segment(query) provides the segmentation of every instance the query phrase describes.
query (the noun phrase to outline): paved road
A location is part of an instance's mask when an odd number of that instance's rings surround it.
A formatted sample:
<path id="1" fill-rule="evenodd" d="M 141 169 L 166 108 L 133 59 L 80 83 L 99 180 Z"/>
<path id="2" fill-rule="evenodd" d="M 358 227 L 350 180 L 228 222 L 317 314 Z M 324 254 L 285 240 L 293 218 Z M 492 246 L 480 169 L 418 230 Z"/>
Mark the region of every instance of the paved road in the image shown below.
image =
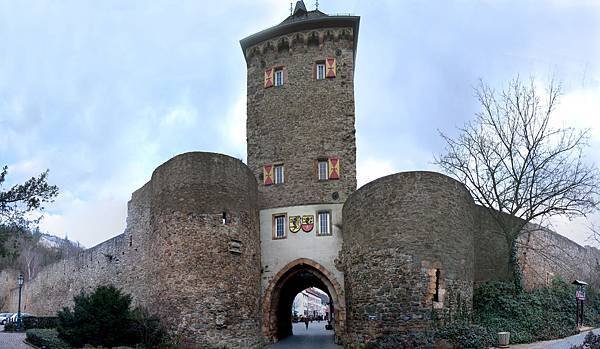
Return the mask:
<path id="1" fill-rule="evenodd" d="M 268 347 L 270 349 L 312 349 L 316 348 L 325 349 L 340 349 L 343 347 L 334 344 L 334 340 L 333 331 L 327 331 L 324 327 L 326 322 L 318 323 L 314 322 L 309 325 L 308 331 L 303 323 L 299 323 L 293 324 L 293 331 L 294 335 Z M 585 335 L 589 332 L 585 332 L 578 335 L 556 340 L 528 344 L 510 345 L 510 349 L 569 349 L 574 345 L 579 345 L 583 343 Z M 9 333 L 3 332 L 4 326 L 0 325 L 0 349 L 32 349 L 22 341 L 26 335 L 23 333 Z M 592 331 L 596 334 L 600 334 L 600 329 L 596 329 Z"/>
<path id="2" fill-rule="evenodd" d="M 293 331 L 294 335 L 268 347 L 270 349 L 340 349 L 343 347 L 334 344 L 332 331 L 326 331 L 324 328 L 325 322 L 318 323 L 314 322 L 309 325 L 309 330 L 305 330 L 305 325 L 302 323 L 293 324 Z M 569 349 L 574 345 L 578 345 L 583 344 L 584 338 L 588 332 L 585 332 L 578 335 L 556 340 L 528 344 L 514 345 L 509 346 L 512 349 Z M 592 331 L 596 334 L 600 334 L 600 329 L 596 329 Z"/>
<path id="3" fill-rule="evenodd" d="M 528 344 L 512 345 L 509 347 L 512 349 L 569 349 L 575 345 L 579 345 L 583 344 L 585 336 L 590 332 L 586 331 L 578 335 L 556 340 L 540 342 Z M 600 334 L 600 329 L 592 330 L 596 335 Z"/>
<path id="4" fill-rule="evenodd" d="M 10 333 L 4 332 L 4 326 L 0 325 L 0 349 L 31 349 L 31 347 L 22 342 L 25 338 L 25 333 Z"/>
<path id="5" fill-rule="evenodd" d="M 307 331 L 304 323 L 297 323 L 293 324 L 293 334 L 295 334 L 268 347 L 270 349 L 313 349 L 317 348 L 322 349 L 340 349 L 343 347 L 334 344 L 334 338 L 333 331 L 325 330 L 326 321 L 321 321 L 320 323 L 316 322 L 310 323 Z"/>

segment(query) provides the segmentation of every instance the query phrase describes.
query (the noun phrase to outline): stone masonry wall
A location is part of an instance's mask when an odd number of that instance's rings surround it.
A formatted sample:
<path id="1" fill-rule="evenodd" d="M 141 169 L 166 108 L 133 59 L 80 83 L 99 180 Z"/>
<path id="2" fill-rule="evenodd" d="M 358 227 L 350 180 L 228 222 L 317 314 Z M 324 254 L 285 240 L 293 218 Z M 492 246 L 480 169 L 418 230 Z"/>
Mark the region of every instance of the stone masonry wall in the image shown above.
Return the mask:
<path id="1" fill-rule="evenodd" d="M 542 229 L 534 225 L 529 225 L 518 239 L 519 260 L 523 273 L 523 281 L 526 289 L 549 285 L 554 277 L 560 277 L 569 282 L 579 278 L 600 288 L 600 249 L 588 246 L 582 246 L 555 232 L 546 229 Z M 509 246 L 498 226 L 484 208 L 477 207 L 479 227 L 475 234 L 475 284 L 493 280 L 504 281 L 512 281 L 513 278 L 509 263 Z"/>
<path id="2" fill-rule="evenodd" d="M 133 194 L 130 200 L 126 232 L 85 251 L 73 258 L 61 261 L 45 268 L 24 289 L 24 311 L 40 315 L 51 315 L 64 306 L 71 306 L 73 297 L 82 290 L 90 291 L 98 285 L 114 284 L 133 296 L 134 303 L 145 307 L 152 313 L 159 316 L 174 337 L 180 340 L 182 346 L 190 347 L 227 346 L 233 348 L 251 348 L 260 346 L 262 339 L 260 332 L 260 245 L 259 238 L 256 182 L 253 174 L 239 160 L 222 155 L 207 153 L 188 153 L 177 156 L 156 169 L 150 182 Z M 18 288 L 14 288 L 10 295 L 11 310 L 16 307 Z M 227 218 L 226 225 L 222 221 L 224 211 Z"/>
<path id="3" fill-rule="evenodd" d="M 24 284 L 23 297 L 24 302 L 23 306 L 25 311 L 38 315 L 53 315 L 64 306 L 71 306 L 73 302 L 73 297 L 82 291 L 91 292 L 97 285 L 108 284 L 116 285 L 128 293 L 132 294 L 135 305 L 151 308 L 151 303 L 148 296 L 148 291 L 152 284 L 152 270 L 156 268 L 156 259 L 152 257 L 152 233 L 149 227 L 150 206 L 149 202 L 151 197 L 148 184 L 134 193 L 128 207 L 127 229 L 124 233 L 80 253 L 75 257 L 63 260 L 46 267 L 30 282 Z M 18 288 L 13 288 L 9 298 L 11 304 L 10 309 L 17 309 Z"/>
<path id="4" fill-rule="evenodd" d="M 486 209 L 480 206 L 476 206 L 478 225 L 475 235 L 474 244 L 475 242 L 475 269 L 474 280 L 476 284 L 490 280 L 509 281 L 513 278 L 511 270 L 509 266 L 509 245 L 497 224 L 489 213 L 487 213 Z"/>
<path id="5" fill-rule="evenodd" d="M 264 42 L 247 50 L 248 71 L 247 76 L 247 142 L 248 164 L 259 182 L 260 208 L 264 208 L 326 203 L 342 203 L 356 188 L 356 154 L 355 133 L 353 28 L 323 28 L 318 30 L 293 33 Z M 341 179 L 328 181 L 318 181 L 316 169 L 316 159 L 340 157 Z M 313 74 L 314 62 L 333 56 L 337 61 L 337 77 L 332 79 L 316 80 Z M 285 171 L 285 184 L 264 186 L 262 180 L 264 164 L 283 163 Z M 286 66 L 288 78 L 283 86 L 264 88 L 264 72 L 267 67 Z M 316 36 L 315 40 L 311 39 L 312 34 Z"/>
<path id="6" fill-rule="evenodd" d="M 583 247 L 564 237 L 551 231 L 542 229 L 536 229 L 528 232 L 520 237 L 520 245 L 519 256 L 524 278 L 524 285 L 527 290 L 550 284 L 554 277 L 560 277 L 569 283 L 576 279 L 585 281 L 596 287 L 600 287 L 600 251 L 596 248 L 588 246 Z"/>
<path id="7" fill-rule="evenodd" d="M 160 301 L 161 313 L 171 325 L 172 330 L 186 342 L 202 347 L 223 346 L 230 348 L 251 348 L 259 346 L 262 341 L 260 318 L 260 253 L 259 220 L 257 205 L 257 185 L 253 173 L 238 160 L 221 155 L 210 154 L 201 157 L 193 156 L 182 159 L 177 166 L 161 166 L 154 173 L 152 183 L 155 203 L 151 221 L 157 240 L 163 242 L 155 247 L 156 258 L 161 261 L 156 270 L 156 276 L 160 283 L 151 297 Z M 222 221 L 224 212 L 227 220 L 225 225 Z M 238 247 L 240 253 L 229 251 Z"/>
<path id="8" fill-rule="evenodd" d="M 352 344 L 373 341 L 380 337 L 397 337 L 410 347 L 417 344 L 412 342 L 431 322 L 433 312 L 456 314 L 460 308 L 467 310 L 471 308 L 473 281 L 473 233 L 475 229 L 474 202 L 465 187 L 451 178 L 433 172 L 408 172 L 384 177 L 366 185 L 349 197 L 343 208 L 343 229 L 344 239 L 342 251 L 347 305 L 347 325 L 348 339 Z M 439 301 L 433 301 L 436 290 L 436 273 L 439 269 Z"/>

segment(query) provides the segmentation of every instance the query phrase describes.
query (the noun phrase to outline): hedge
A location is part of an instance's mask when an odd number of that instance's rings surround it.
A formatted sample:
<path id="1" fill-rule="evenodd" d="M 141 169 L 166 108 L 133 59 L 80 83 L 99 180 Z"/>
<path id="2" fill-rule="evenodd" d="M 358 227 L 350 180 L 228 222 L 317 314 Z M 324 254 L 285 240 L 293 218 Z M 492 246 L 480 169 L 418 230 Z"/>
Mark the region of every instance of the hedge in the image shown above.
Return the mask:
<path id="1" fill-rule="evenodd" d="M 58 324 L 58 317 L 35 317 L 23 317 L 23 324 L 25 329 L 49 329 L 56 328 Z"/>
<path id="2" fill-rule="evenodd" d="M 54 329 L 31 329 L 26 331 L 26 338 L 27 342 L 40 348 L 53 349 L 70 349 L 71 347 L 66 343 L 58 337 L 58 332 Z"/>
<path id="3" fill-rule="evenodd" d="M 550 286 L 536 289 L 530 292 L 516 293 L 512 283 L 491 282 L 482 285 L 475 290 L 473 302 L 474 310 L 473 323 L 486 328 L 492 333 L 507 331 L 511 333 L 511 343 L 527 343 L 567 337 L 578 333 L 575 322 L 575 312 L 576 304 L 574 298 L 575 288 L 561 279 L 555 279 Z M 597 326 L 598 317 L 596 300 L 589 299 L 590 305 L 587 310 L 586 323 Z M 594 293 L 593 289 L 590 293 Z"/>

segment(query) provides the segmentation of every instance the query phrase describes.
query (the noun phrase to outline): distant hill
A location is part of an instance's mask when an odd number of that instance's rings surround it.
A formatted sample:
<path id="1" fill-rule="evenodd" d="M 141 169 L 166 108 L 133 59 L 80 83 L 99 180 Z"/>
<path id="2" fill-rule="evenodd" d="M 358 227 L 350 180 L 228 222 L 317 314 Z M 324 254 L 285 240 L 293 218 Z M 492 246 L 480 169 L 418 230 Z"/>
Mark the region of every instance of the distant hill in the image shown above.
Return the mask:
<path id="1" fill-rule="evenodd" d="M 71 241 L 67 238 L 61 238 L 48 234 L 42 233 L 37 229 L 33 231 L 12 228 L 0 225 L 0 270 L 9 269 L 13 269 L 21 272 L 28 279 L 35 277 L 38 271 L 45 266 L 56 262 L 64 258 L 68 258 L 75 255 L 83 250 L 79 243 Z"/>
<path id="2" fill-rule="evenodd" d="M 73 243 L 70 240 L 63 238 L 58 237 L 53 235 L 42 233 L 38 243 L 43 246 L 47 247 L 48 248 L 61 248 L 65 246 L 65 244 Z"/>

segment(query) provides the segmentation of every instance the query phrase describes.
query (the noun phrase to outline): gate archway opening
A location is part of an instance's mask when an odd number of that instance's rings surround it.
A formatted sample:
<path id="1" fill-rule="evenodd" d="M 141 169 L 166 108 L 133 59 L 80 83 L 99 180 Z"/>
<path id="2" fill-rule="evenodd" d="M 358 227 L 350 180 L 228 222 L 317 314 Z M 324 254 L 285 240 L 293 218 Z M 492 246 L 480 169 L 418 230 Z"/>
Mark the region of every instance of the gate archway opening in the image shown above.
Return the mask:
<path id="1" fill-rule="evenodd" d="M 325 292 L 329 297 L 332 329 L 336 343 L 340 343 L 344 332 L 346 312 L 343 291 L 333 274 L 320 264 L 310 259 L 299 259 L 289 263 L 276 274 L 265 291 L 263 302 L 263 333 L 266 339 L 271 342 L 276 342 L 293 334 L 292 327 L 292 305 L 297 294 L 308 288 L 315 287 Z"/>
<path id="2" fill-rule="evenodd" d="M 292 312 L 293 322 L 302 322 L 305 318 L 312 322 L 316 320 L 319 324 L 322 321 L 327 321 L 330 317 L 330 312 L 332 307 L 330 299 L 327 293 L 316 287 L 311 287 L 302 291 L 296 295 L 293 301 Z"/>

